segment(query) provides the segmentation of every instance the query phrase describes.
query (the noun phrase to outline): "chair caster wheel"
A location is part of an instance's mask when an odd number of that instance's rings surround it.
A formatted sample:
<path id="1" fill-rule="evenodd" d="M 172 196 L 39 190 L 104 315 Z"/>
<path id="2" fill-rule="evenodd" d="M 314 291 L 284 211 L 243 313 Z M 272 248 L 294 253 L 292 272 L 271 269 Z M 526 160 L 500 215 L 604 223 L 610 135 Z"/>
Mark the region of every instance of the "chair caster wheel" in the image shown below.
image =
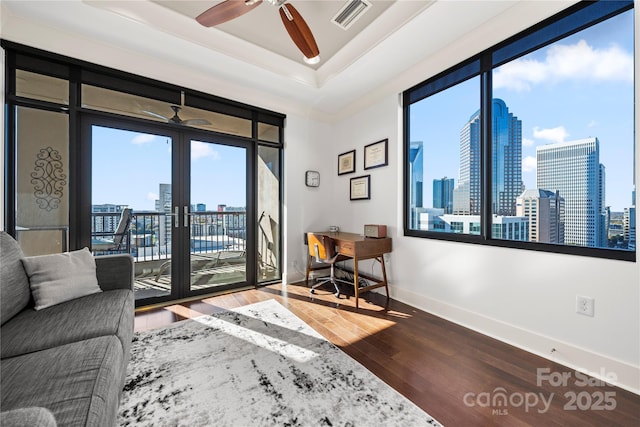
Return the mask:
<path id="1" fill-rule="evenodd" d="M 311 289 L 310 292 L 311 294 L 315 294 L 315 290 L 313 289 Z"/>
<path id="2" fill-rule="evenodd" d="M 334 294 L 336 298 L 339 298 L 340 297 L 340 293 L 336 293 Z"/>

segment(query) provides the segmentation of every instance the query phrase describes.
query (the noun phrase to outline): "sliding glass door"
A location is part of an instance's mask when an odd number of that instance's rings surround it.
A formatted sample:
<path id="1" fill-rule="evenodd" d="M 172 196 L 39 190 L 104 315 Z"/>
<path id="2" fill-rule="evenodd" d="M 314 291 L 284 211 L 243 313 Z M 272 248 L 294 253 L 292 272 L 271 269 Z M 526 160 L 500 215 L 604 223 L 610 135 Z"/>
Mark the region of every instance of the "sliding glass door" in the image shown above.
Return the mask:
<path id="1" fill-rule="evenodd" d="M 190 197 L 188 207 L 188 214 L 185 219 L 189 232 L 189 276 L 190 291 L 197 291 L 208 288 L 217 288 L 231 284 L 246 282 L 247 240 L 247 167 L 248 159 L 247 148 L 240 146 L 226 145 L 198 140 L 191 140 L 189 145 L 190 151 Z"/>
<path id="2" fill-rule="evenodd" d="M 128 129 L 121 123 L 119 127 L 109 127 L 102 125 L 91 125 L 91 249 L 96 256 L 118 253 L 130 253 L 135 259 L 135 297 L 140 300 L 152 298 L 170 296 L 173 288 L 172 279 L 173 229 L 177 218 L 173 212 L 173 153 L 174 137 L 158 133 Z"/>
<path id="3" fill-rule="evenodd" d="M 188 128 L 164 129 L 160 126 L 142 126 L 125 120 L 109 121 L 96 117 L 86 125 L 87 137 L 91 140 L 90 207 L 90 248 L 96 256 L 120 253 L 132 254 L 135 262 L 135 294 L 138 305 L 192 296 L 246 286 L 252 270 L 247 271 L 247 261 L 253 259 L 251 223 L 256 217 L 246 209 L 251 206 L 252 174 L 250 168 L 251 144 L 228 137 L 212 137 Z"/>

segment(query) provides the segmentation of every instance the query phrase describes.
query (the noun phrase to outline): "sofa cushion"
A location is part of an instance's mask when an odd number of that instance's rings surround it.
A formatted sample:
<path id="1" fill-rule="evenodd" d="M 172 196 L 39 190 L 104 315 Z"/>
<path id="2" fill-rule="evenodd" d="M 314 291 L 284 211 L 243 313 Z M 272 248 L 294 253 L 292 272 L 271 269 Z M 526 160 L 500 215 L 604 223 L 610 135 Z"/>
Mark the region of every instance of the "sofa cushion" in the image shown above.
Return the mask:
<path id="1" fill-rule="evenodd" d="M 133 290 L 113 290 L 86 296 L 62 303 L 39 311 L 29 308 L 16 315 L 11 321 L 3 325 L 0 330 L 0 355 L 2 359 L 12 357 L 90 338 L 109 335 L 116 335 L 121 341 L 127 355 L 130 347 L 133 334 L 134 302 Z"/>
<path id="2" fill-rule="evenodd" d="M 96 275 L 96 266 L 93 256 L 87 248 L 75 251 L 22 258 L 22 262 L 29 277 L 30 288 L 35 302 L 35 310 L 40 310 L 70 300 L 95 293 L 101 292 Z"/>
<path id="3" fill-rule="evenodd" d="M 123 351 L 120 342 L 115 336 L 107 336 L 74 343 L 13 358 L 1 360 L 0 369 L 0 400 L 3 411 L 24 407 L 37 406 L 45 407 L 52 412 L 59 426 L 116 426 L 121 380 L 124 376 Z"/>
<path id="4" fill-rule="evenodd" d="M 0 266 L 0 324 L 3 324 L 14 316 L 28 305 L 30 301 L 31 295 L 28 278 L 21 261 L 23 254 L 18 244 L 10 235 L 3 231 L 0 231 L 0 255 L 1 259 Z"/>

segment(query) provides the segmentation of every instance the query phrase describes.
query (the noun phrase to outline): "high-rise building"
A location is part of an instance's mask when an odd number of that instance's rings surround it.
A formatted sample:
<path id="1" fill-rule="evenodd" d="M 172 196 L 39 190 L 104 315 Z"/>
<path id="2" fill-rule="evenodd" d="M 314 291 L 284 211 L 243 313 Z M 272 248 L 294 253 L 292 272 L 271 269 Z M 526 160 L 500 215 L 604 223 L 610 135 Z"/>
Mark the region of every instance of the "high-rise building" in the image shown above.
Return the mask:
<path id="1" fill-rule="evenodd" d="M 607 241 L 602 238 L 607 234 L 601 229 L 604 227 L 605 207 L 603 190 L 604 186 L 604 169 L 599 162 L 599 142 L 597 138 L 591 137 L 585 139 L 539 146 L 536 148 L 537 164 L 537 187 L 554 192 L 558 191 L 565 201 L 565 223 L 564 244 L 588 247 L 606 247 Z"/>
<path id="2" fill-rule="evenodd" d="M 466 215 L 442 214 L 442 209 L 434 209 L 425 209 L 426 212 L 421 213 L 421 223 L 423 230 L 476 235 L 480 235 L 481 227 L 481 222 L 480 215 Z M 498 239 L 524 241 L 528 241 L 528 218 L 517 216 L 500 216 L 494 215 L 492 222 L 492 237 Z"/>
<path id="3" fill-rule="evenodd" d="M 516 213 L 516 199 L 523 192 L 522 171 L 522 121 L 511 113 L 503 100 L 499 99 L 493 99 L 492 106 L 492 209 L 493 215 L 512 216 Z"/>
<path id="4" fill-rule="evenodd" d="M 628 250 L 636 250 L 636 206 L 632 206 L 624 209 L 623 218 L 623 235 L 624 241 Z"/>
<path id="5" fill-rule="evenodd" d="M 492 226 L 491 235 L 493 239 L 497 239 L 521 241 L 529 241 L 528 231 L 529 229 L 529 220 L 527 217 L 515 216 L 508 216 L 494 215 L 493 214 L 491 228 Z"/>
<path id="6" fill-rule="evenodd" d="M 162 247 L 170 244 L 171 240 L 171 233 L 173 217 L 170 215 L 172 212 L 172 188 L 171 184 L 165 184 L 161 183 L 159 186 L 159 198 L 156 203 L 156 210 L 161 213 L 167 214 L 161 217 L 159 221 L 159 242 Z"/>
<path id="7" fill-rule="evenodd" d="M 443 177 L 442 179 L 433 179 L 433 208 L 443 208 L 445 214 L 449 214 L 453 213 L 453 192 L 455 185 L 455 180 L 452 178 Z"/>
<path id="8" fill-rule="evenodd" d="M 522 173 L 522 122 L 511 113 L 503 100 L 496 98 L 492 101 L 492 175 L 492 214 L 503 216 L 514 216 L 516 209 L 516 198 L 523 192 Z M 464 215 L 481 215 L 480 136 L 480 114 L 479 109 L 463 127 L 460 133 L 460 168 L 458 184 L 454 191 L 453 202 L 453 213 Z"/>
<path id="9" fill-rule="evenodd" d="M 419 211 L 423 206 L 423 182 L 424 178 L 423 173 L 423 144 L 422 140 L 417 142 L 410 142 L 409 159 L 410 199 L 410 227 L 413 229 L 420 229 L 419 218 Z"/>
<path id="10" fill-rule="evenodd" d="M 126 207 L 126 205 L 106 204 L 96 204 L 91 206 L 91 210 L 92 214 L 114 214 L 112 215 L 92 215 L 92 233 L 103 233 L 114 232 L 117 228 L 122 210 Z"/>
<path id="11" fill-rule="evenodd" d="M 632 191 L 631 199 L 631 207 L 624 209 L 623 224 L 623 232 L 624 240 L 627 246 L 627 250 L 636 250 L 636 192 L 635 187 Z"/>
<path id="12" fill-rule="evenodd" d="M 637 207 L 633 206 L 625 210 L 625 223 L 624 227 L 625 231 L 625 235 L 627 243 L 627 249 L 635 251 L 636 249 L 636 208 Z"/>
<path id="13" fill-rule="evenodd" d="M 481 205 L 480 178 L 480 128 L 479 111 L 477 111 L 462 128 L 460 132 L 460 163 L 458 183 L 454 190 L 453 201 L 453 214 L 458 215 L 480 215 Z"/>
<path id="14" fill-rule="evenodd" d="M 529 217 L 529 241 L 535 242 L 559 244 L 564 244 L 564 200 L 557 191 L 555 192 L 547 190 L 537 189 L 527 189 L 517 198 L 516 209 L 516 215 L 520 217 Z"/>
<path id="15" fill-rule="evenodd" d="M 606 180 L 605 167 L 603 164 L 599 164 L 599 181 L 600 189 L 598 201 L 598 210 L 599 208 L 598 220 L 600 223 L 597 247 L 608 247 L 608 233 L 609 221 L 608 223 L 609 213 L 606 204 L 606 191 L 605 186 Z"/>

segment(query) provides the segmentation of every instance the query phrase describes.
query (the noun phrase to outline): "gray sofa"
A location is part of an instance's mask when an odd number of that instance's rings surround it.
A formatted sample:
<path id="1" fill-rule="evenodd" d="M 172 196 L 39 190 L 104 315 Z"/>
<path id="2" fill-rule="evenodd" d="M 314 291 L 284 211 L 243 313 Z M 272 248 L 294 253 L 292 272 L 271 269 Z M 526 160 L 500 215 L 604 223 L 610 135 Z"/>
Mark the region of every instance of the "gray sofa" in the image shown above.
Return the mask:
<path id="1" fill-rule="evenodd" d="M 114 426 L 117 422 L 119 399 L 123 388 L 133 332 L 134 310 L 133 281 L 133 258 L 128 255 L 108 255 L 95 258 L 97 280 L 101 291 L 35 311 L 29 284 L 29 280 L 22 263 L 23 254 L 15 240 L 8 234 L 0 231 L 0 392 L 1 426 L 32 426 L 36 425 L 81 426 Z"/>

